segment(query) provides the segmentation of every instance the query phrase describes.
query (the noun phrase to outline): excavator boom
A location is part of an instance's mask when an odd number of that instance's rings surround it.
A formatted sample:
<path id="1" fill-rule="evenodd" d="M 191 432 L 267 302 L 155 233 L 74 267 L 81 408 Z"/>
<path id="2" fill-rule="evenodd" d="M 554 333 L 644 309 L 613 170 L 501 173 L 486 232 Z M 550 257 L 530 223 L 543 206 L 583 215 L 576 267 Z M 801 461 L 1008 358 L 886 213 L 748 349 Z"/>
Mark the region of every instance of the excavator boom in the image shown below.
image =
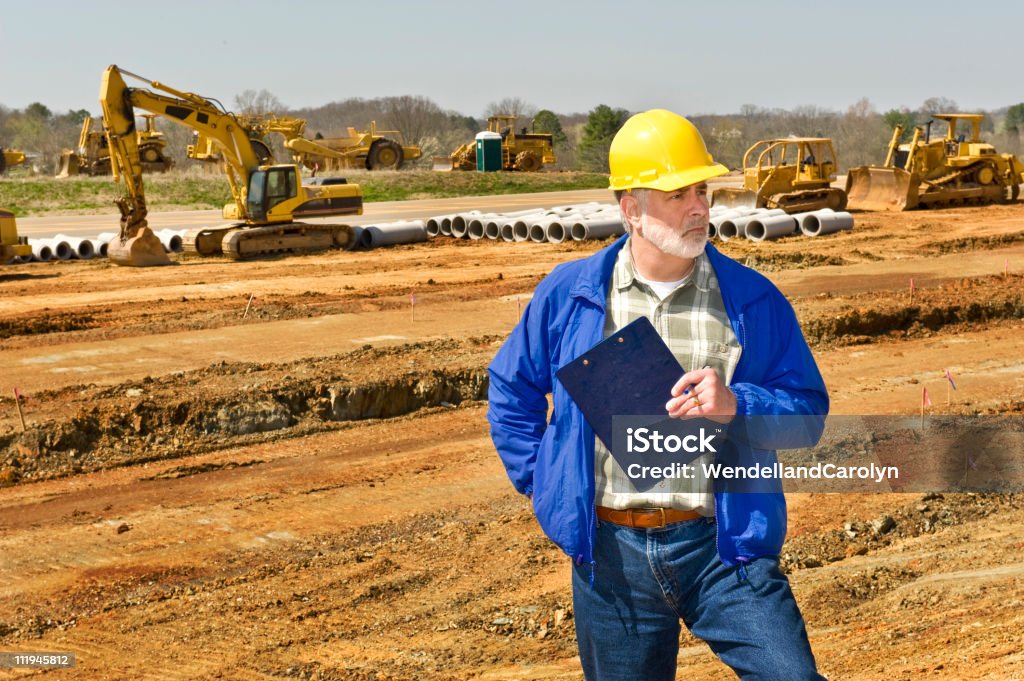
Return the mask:
<path id="1" fill-rule="evenodd" d="M 351 237 L 351 228 L 346 225 L 312 225 L 295 223 L 294 216 L 326 216 L 362 214 L 361 188 L 342 180 L 304 185 L 297 165 L 265 165 L 272 160 L 265 144 L 249 137 L 249 131 L 234 114 L 224 111 L 216 102 L 122 70 L 114 65 L 107 68 L 102 79 L 100 99 L 104 114 L 104 128 L 108 138 L 114 178 L 124 178 L 127 194 L 117 201 L 122 214 L 121 246 L 113 249 L 115 263 L 133 265 L 161 264 L 147 246 L 146 208 L 138 144 L 135 134 L 135 109 L 141 109 L 189 127 L 219 153 L 234 201 L 224 208 L 224 217 L 239 223 L 221 228 L 207 229 L 185 236 L 186 247 L 203 255 L 226 253 L 231 257 L 247 257 L 269 252 L 315 251 L 332 246 L 344 246 Z M 125 74 L 148 85 L 151 89 L 127 87 L 124 79 Z"/>

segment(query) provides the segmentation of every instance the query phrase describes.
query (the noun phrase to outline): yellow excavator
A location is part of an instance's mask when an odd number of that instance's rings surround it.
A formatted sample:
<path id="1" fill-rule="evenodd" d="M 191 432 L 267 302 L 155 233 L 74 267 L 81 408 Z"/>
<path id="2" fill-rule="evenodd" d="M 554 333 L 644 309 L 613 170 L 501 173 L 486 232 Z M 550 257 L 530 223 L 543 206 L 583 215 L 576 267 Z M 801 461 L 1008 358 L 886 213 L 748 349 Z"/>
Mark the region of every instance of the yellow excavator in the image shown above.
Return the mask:
<path id="1" fill-rule="evenodd" d="M 900 144 L 904 128 L 896 126 L 889 144 L 886 159 L 882 167 L 864 166 L 849 169 L 846 187 L 850 207 L 857 210 L 898 211 L 949 205 L 978 204 L 1017 199 L 1024 179 L 1024 166 L 1013 154 L 999 154 L 992 145 L 980 140 L 980 126 L 984 116 L 980 114 L 934 114 L 933 118 L 947 123 L 946 136 L 933 138 L 930 134 L 931 123 L 916 127 L 910 143 Z M 971 124 L 971 135 L 957 134 L 958 123 Z"/>
<path id="2" fill-rule="evenodd" d="M 233 200 L 224 207 L 223 217 L 234 222 L 221 226 L 190 231 L 184 240 L 186 250 L 203 255 L 226 255 L 234 260 L 280 252 L 313 252 L 347 245 L 352 238 L 352 227 L 342 224 L 315 224 L 295 222 L 296 218 L 362 214 L 362 195 L 358 185 L 348 184 L 344 178 L 319 178 L 304 183 L 299 168 L 293 164 L 271 165 L 259 145 L 253 143 L 236 117 L 211 100 L 142 77 L 111 65 L 105 71 L 101 80 L 100 101 L 115 180 L 125 179 L 126 194 L 116 201 L 121 213 L 120 234 L 109 244 L 108 257 L 119 265 L 144 266 L 170 264 L 161 243 L 148 227 L 140 156 L 135 126 L 135 109 L 141 109 L 186 126 L 214 143 L 222 157 Z M 151 89 L 127 87 L 125 76 L 147 84 Z"/>

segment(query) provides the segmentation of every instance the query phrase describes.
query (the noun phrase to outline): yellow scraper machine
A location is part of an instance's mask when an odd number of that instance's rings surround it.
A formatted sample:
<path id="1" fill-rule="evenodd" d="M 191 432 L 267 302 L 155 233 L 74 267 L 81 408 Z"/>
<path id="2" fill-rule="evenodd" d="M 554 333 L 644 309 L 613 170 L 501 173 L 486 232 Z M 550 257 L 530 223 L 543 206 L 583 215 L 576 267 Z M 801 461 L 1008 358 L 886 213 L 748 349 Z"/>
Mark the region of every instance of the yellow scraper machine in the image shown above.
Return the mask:
<path id="1" fill-rule="evenodd" d="M 158 238 L 149 230 L 142 177 L 143 168 L 135 126 L 135 109 L 141 109 L 189 127 L 214 143 L 220 152 L 233 199 L 222 211 L 231 224 L 191 231 L 184 239 L 186 249 L 204 255 L 225 255 L 237 259 L 282 252 L 312 252 L 348 245 L 353 233 L 349 225 L 295 222 L 296 218 L 362 214 L 362 195 L 358 185 L 348 184 L 344 178 L 318 178 L 304 183 L 298 166 L 291 164 L 267 164 L 266 145 L 249 137 L 234 115 L 223 110 L 215 101 L 137 76 L 112 65 L 103 73 L 100 96 L 113 176 L 125 180 L 126 194 L 116 201 L 122 214 L 120 234 L 109 246 L 108 255 L 117 264 L 135 266 L 161 265 L 170 263 Z M 146 83 L 153 90 L 127 87 L 124 76 Z"/>
<path id="2" fill-rule="evenodd" d="M 1024 166 L 1013 154 L 998 154 L 993 146 L 981 140 L 980 131 L 983 114 L 935 114 L 932 118 L 948 124 L 945 137 L 931 137 L 931 127 L 934 121 L 916 128 L 909 143 L 900 143 L 904 129 L 900 125 L 894 129 L 884 165 L 850 168 L 846 186 L 850 208 L 860 210 L 879 210 L 898 211 L 930 207 L 988 203 L 1017 199 L 1024 179 Z M 957 129 L 970 127 L 970 135 Z"/>
<path id="3" fill-rule="evenodd" d="M 842 189 L 831 187 L 831 182 L 837 179 L 837 160 L 832 140 L 828 138 L 791 138 L 759 140 L 747 150 L 743 159 L 743 189 L 725 188 L 716 189 L 712 196 L 712 204 L 733 208 L 779 208 L 791 213 L 827 208 L 842 210 L 848 201 Z"/>

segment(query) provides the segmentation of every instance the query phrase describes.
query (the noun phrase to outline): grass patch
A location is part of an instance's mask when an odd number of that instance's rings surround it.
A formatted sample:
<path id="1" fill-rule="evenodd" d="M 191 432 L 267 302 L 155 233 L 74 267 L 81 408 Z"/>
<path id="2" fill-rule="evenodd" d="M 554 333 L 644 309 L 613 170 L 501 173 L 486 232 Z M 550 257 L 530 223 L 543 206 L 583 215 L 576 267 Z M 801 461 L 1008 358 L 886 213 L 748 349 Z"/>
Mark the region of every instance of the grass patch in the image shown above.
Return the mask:
<path id="1" fill-rule="evenodd" d="M 370 172 L 365 170 L 345 172 L 343 176 L 360 185 L 366 202 L 558 191 L 607 187 L 607 176 L 603 174 L 574 172 L 508 173 L 451 172 L 445 173 L 423 170 Z M 35 216 L 51 214 L 82 214 L 117 213 L 114 202 L 123 190 L 123 185 L 115 184 L 111 177 L 75 177 L 63 179 L 47 178 L 0 179 L 0 207 L 11 210 L 18 216 Z M 174 171 L 164 174 L 145 176 L 146 203 L 152 211 L 219 209 L 231 200 L 226 178 L 219 173 L 207 175 L 183 171 Z"/>

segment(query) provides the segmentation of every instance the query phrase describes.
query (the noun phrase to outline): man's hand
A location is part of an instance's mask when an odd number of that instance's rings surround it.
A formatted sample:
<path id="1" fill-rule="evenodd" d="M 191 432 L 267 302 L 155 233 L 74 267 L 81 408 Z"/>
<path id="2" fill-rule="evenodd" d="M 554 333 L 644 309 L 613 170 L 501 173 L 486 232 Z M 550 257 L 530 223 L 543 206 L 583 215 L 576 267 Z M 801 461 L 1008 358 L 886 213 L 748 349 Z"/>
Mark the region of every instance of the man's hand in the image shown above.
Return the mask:
<path id="1" fill-rule="evenodd" d="M 673 387 L 671 393 L 674 397 L 665 404 L 668 415 L 674 418 L 691 418 L 702 417 L 723 424 L 731 422 L 736 415 L 737 403 L 735 396 L 729 388 L 723 384 L 715 371 L 711 367 L 688 372 L 681 377 Z"/>

